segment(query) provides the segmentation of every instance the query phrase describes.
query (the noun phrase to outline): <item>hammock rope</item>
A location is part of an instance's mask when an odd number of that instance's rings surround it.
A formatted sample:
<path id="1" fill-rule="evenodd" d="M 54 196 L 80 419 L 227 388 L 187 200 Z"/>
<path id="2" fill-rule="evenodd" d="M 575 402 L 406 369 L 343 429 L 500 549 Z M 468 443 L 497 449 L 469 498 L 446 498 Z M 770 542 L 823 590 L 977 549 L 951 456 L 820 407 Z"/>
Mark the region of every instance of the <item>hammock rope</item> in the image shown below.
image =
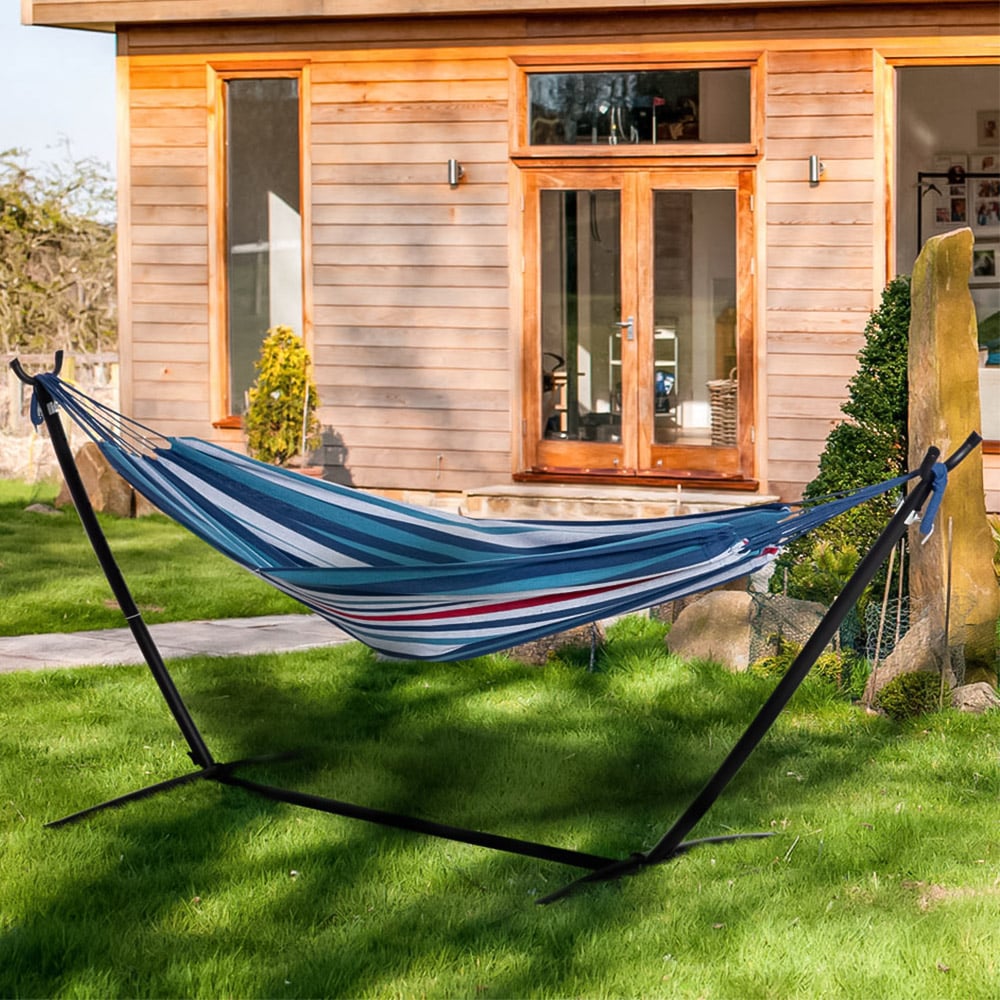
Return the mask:
<path id="1" fill-rule="evenodd" d="M 50 398 L 88 434 L 118 473 L 155 506 L 227 556 L 374 649 L 388 656 L 428 660 L 466 659 L 708 589 L 759 570 L 771 562 L 788 543 L 867 499 L 901 488 L 914 473 L 811 504 L 768 503 L 668 518 L 592 521 L 479 520 L 387 499 L 262 463 L 196 438 L 165 436 L 97 402 L 51 372 L 34 377 Z M 935 493 L 943 491 L 947 470 L 935 472 Z"/>

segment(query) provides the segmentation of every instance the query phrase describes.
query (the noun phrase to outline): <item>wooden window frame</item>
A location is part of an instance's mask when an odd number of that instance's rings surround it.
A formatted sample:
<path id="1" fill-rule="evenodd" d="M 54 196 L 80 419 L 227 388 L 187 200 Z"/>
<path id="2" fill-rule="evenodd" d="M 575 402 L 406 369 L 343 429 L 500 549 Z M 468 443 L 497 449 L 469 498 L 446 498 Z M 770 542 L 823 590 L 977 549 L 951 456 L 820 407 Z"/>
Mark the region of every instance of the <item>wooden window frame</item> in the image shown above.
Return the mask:
<path id="1" fill-rule="evenodd" d="M 209 162 L 208 189 L 209 344 L 209 403 L 213 427 L 225 430 L 241 430 L 243 418 L 234 414 L 230 399 L 229 354 L 229 325 L 227 247 L 227 180 L 225 84 L 232 79 L 297 79 L 299 91 L 299 167 L 302 262 L 302 338 L 308 350 L 313 351 L 313 296 L 312 285 L 310 112 L 311 104 L 310 63 L 305 59 L 267 59 L 251 58 L 206 63 Z"/>
<path id="2" fill-rule="evenodd" d="M 533 251 L 525 245 L 524 178 L 536 171 L 588 171 L 597 178 L 602 170 L 640 169 L 659 170 L 698 167 L 721 173 L 755 171 L 763 154 L 765 127 L 764 93 L 765 53 L 761 50 L 709 53 L 697 60 L 679 52 L 675 58 L 661 50 L 625 56 L 609 55 L 604 48 L 600 53 L 552 55 L 520 55 L 511 57 L 509 80 L 509 142 L 514 183 L 520 194 L 520 211 L 512 210 L 512 232 L 525 256 Z M 527 142 L 529 108 L 528 77 L 533 73 L 736 69 L 750 70 L 750 141 L 745 143 L 711 143 L 675 142 L 653 145 L 531 145 Z M 738 462 L 719 476 L 660 474 L 652 470 L 630 477 L 607 477 L 595 472 L 549 472 L 535 468 L 536 447 L 527 441 L 528 428 L 536 414 L 527 412 L 522 385 L 515 394 L 521 417 L 516 423 L 522 432 L 515 437 L 513 478 L 518 481 L 569 481 L 654 483 L 700 483 L 706 486 L 746 489 L 757 489 L 759 435 L 755 433 L 759 389 L 740 398 L 740 418 L 750 430 L 748 440 L 740 444 Z M 745 267 L 750 287 L 744 289 L 747 303 L 738 332 L 743 348 L 744 365 L 758 365 L 758 347 L 755 342 L 760 316 L 755 284 L 755 269 L 751 260 Z M 524 380 L 541 378 L 528 360 L 534 357 L 533 344 L 528 344 L 529 326 L 522 314 L 532 293 L 523 279 L 517 294 L 521 333 L 521 375 Z M 753 212 L 754 174 L 749 180 L 733 186 L 744 210 Z M 749 242 L 752 254 L 757 254 L 757 238 Z M 525 278 L 525 259 L 519 255 L 521 274 Z"/>
<path id="3" fill-rule="evenodd" d="M 673 59 L 661 53 L 622 58 L 603 54 L 584 59 L 577 55 L 555 56 L 512 56 L 509 83 L 511 109 L 509 139 L 512 160 L 522 167 L 535 163 L 551 166 L 554 159 L 577 165 L 582 161 L 602 160 L 610 164 L 622 160 L 660 165 L 664 160 L 672 162 L 697 162 L 736 159 L 756 161 L 762 152 L 764 129 L 764 113 L 762 97 L 763 53 L 756 51 L 751 53 L 729 53 L 715 57 Z M 555 73 L 635 72 L 701 70 L 746 69 L 750 71 L 750 138 L 748 142 L 725 143 L 675 142 L 637 146 L 629 143 L 592 145 L 532 145 L 528 140 L 529 122 L 529 77 L 534 74 Z"/>

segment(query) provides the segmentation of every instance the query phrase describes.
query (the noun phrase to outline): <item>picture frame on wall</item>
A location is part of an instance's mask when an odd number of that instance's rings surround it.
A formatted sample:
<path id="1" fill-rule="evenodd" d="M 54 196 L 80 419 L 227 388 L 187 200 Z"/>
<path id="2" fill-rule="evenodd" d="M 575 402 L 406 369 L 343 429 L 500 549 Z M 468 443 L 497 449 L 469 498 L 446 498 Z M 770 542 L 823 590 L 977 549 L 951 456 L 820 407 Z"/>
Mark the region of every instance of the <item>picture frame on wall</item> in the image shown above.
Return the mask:
<path id="1" fill-rule="evenodd" d="M 972 159 L 972 173 L 985 176 L 975 176 L 969 179 L 970 224 L 977 233 L 991 233 L 1000 238 L 1000 155 L 993 153 L 976 155 Z"/>
<path id="2" fill-rule="evenodd" d="M 998 256 L 1000 249 L 1000 243 L 977 243 L 973 249 L 972 274 L 970 278 L 970 285 L 987 285 L 1000 283 L 1000 276 Z"/>
<path id="3" fill-rule="evenodd" d="M 968 169 L 968 155 L 963 153 L 945 153 L 935 156 L 933 164 L 933 171 L 944 176 L 936 180 L 937 191 L 935 200 L 933 222 L 936 229 L 945 230 L 969 224 L 968 187 L 966 176 Z"/>
<path id="4" fill-rule="evenodd" d="M 1000 140 L 1000 110 L 981 110 L 976 113 L 977 146 L 996 146 Z"/>

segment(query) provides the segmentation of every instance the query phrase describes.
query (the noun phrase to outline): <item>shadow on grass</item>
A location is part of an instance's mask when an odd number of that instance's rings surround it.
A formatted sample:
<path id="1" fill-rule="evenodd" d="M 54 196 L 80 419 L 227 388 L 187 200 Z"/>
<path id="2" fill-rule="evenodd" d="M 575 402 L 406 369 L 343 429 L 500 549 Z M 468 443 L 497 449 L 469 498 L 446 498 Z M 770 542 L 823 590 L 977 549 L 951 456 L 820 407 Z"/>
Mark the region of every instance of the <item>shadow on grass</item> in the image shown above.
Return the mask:
<path id="1" fill-rule="evenodd" d="M 541 911 L 532 901 L 580 874 L 573 869 L 442 842 L 270 803 L 237 789 L 203 783 L 93 819 L 74 831 L 45 831 L 29 838 L 43 852 L 65 836 L 89 861 L 50 883 L 0 942 L 3 995 L 209 994 L 357 996 L 409 992 L 515 995 L 573 991 L 576 980 L 600 973 L 597 957 L 581 957 L 579 943 L 604 926 L 627 926 L 637 904 L 652 913 L 645 875 Z M 368 651 L 352 646 L 292 656 L 188 661 L 174 666 L 178 685 L 217 760 L 300 750 L 297 760 L 245 770 L 244 776 L 363 804 L 615 857 L 651 846 L 705 782 L 771 689 L 769 683 L 702 665 L 671 668 L 632 691 L 628 671 L 591 674 L 566 667 L 529 668 L 497 656 L 461 664 L 376 663 Z M 778 724 L 700 826 L 696 836 L 765 827 L 808 802 L 822 801 L 884 745 L 885 726 L 872 720 L 852 728 L 850 752 L 844 752 L 844 728 Z M 178 739 L 145 677 L 142 696 L 94 720 L 91 752 L 69 739 L 50 748 L 33 776 L 44 782 L 63 779 L 75 759 L 134 753 L 137 742 L 174 741 L 150 782 L 184 771 Z M 53 726 L 79 723 L 78 697 L 90 680 L 111 690 L 136 684 L 136 674 L 81 672 L 49 685 Z M 767 865 L 777 848 L 758 844 L 715 848 L 722 866 Z M 753 917 L 749 902 L 730 908 L 730 923 L 752 937 Z M 687 873 L 702 863 L 693 855 L 673 863 Z M 81 799 L 103 780 L 96 774 L 79 788 Z M 18 751 L 9 734 L 2 737 L 5 756 Z M 673 883 L 670 873 L 651 877 L 658 888 Z M 101 796 L 131 791 L 103 786 Z"/>

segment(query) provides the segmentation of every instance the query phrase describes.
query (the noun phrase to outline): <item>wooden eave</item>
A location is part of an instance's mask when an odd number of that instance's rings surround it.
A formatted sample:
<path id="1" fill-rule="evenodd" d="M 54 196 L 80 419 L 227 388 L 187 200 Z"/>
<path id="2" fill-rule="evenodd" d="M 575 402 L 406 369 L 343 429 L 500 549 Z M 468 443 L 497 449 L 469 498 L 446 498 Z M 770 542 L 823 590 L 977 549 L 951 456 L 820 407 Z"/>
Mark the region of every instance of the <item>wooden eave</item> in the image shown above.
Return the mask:
<path id="1" fill-rule="evenodd" d="M 826 6 L 850 7 L 871 6 L 871 0 L 527 0 L 22 0 L 22 20 L 24 24 L 109 31 L 130 25 L 175 24 L 185 23 L 363 19 L 446 16 L 555 14 L 559 12 L 592 13 L 658 12 L 695 9 L 775 9 Z M 882 3 L 933 3 L 939 7 L 965 3 L 969 0 L 878 0 Z"/>

